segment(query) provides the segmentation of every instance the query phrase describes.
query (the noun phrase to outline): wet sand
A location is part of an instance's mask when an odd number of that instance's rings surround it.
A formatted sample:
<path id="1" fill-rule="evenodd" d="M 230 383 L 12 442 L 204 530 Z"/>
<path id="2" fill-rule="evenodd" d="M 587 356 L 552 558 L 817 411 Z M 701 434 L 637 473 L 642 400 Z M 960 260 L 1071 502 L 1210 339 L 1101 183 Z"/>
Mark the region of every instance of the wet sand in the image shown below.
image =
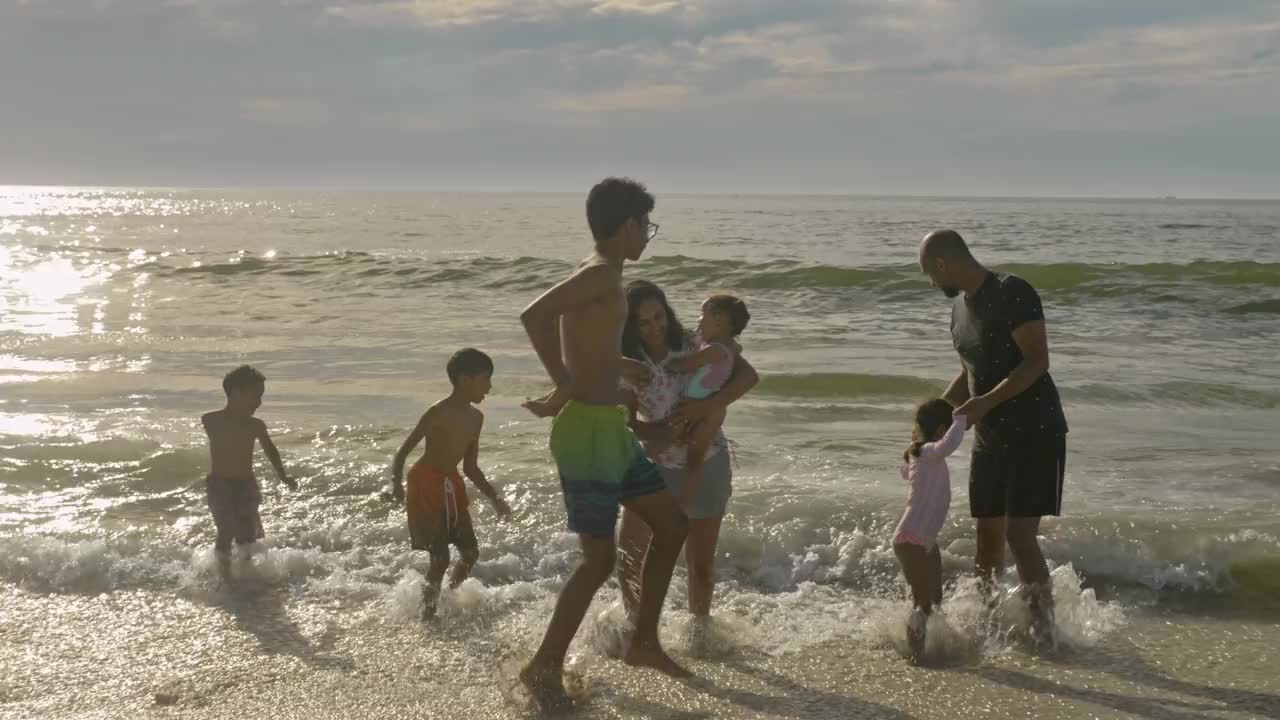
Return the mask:
<path id="1" fill-rule="evenodd" d="M 0 717 L 85 718 L 468 718 L 533 717 L 509 696 L 510 670 L 536 637 L 541 602 L 506 617 L 444 626 L 389 625 L 385 612 L 290 602 L 288 594 L 273 588 L 241 597 L 187 598 L 149 591 L 129 591 L 91 597 L 27 593 L 9 586 L 0 592 L 4 609 L 0 633 Z M 679 656 L 699 678 L 681 683 L 649 672 L 635 672 L 616 661 L 588 651 L 583 662 L 587 687 L 572 716 L 596 718 L 952 718 L 1168 718 L 1280 718 L 1280 627 L 1273 616 L 1229 617 L 1160 610 L 1155 615 L 1133 611 L 1125 624 L 1090 647 L 1035 654 L 1014 644 L 999 650 L 961 654 L 931 668 L 911 668 L 889 644 L 845 639 L 818 643 L 800 651 L 773 656 L 745 647 L 708 661 Z"/>

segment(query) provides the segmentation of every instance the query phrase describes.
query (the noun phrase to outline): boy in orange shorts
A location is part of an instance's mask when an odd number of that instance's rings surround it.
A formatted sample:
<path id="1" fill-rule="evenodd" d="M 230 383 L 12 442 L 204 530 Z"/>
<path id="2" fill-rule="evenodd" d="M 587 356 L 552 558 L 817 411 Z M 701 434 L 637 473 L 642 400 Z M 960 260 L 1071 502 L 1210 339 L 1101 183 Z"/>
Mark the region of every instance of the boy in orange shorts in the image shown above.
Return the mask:
<path id="1" fill-rule="evenodd" d="M 456 588 L 467 578 L 479 555 L 465 488 L 457 469 L 459 463 L 463 463 L 463 473 L 490 502 L 500 517 L 509 518 L 510 508 L 488 482 L 478 465 L 478 443 L 484 415 L 472 405 L 480 403 L 491 389 L 492 361 L 485 353 L 466 347 L 454 354 L 448 362 L 446 370 L 453 387 L 451 394 L 430 407 L 396 454 L 393 465 L 393 499 L 406 502 L 412 549 L 429 551 L 428 587 L 424 591 L 423 619 L 434 616 L 443 578 L 450 563 L 449 545 L 455 546 L 462 555 L 450 578 L 450 588 Z M 402 482 L 405 461 L 410 452 L 425 439 L 425 454 L 409 471 L 407 498 Z"/>

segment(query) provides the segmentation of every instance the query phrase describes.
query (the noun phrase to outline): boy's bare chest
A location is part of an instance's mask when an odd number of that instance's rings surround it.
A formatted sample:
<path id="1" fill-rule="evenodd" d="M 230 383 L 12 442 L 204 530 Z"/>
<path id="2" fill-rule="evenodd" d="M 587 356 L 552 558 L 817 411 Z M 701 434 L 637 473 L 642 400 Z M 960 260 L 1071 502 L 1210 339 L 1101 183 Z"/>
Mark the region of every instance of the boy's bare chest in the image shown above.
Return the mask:
<path id="1" fill-rule="evenodd" d="M 449 414 L 436 419 L 429 431 L 429 445 L 444 446 L 462 451 L 478 432 L 478 423 L 470 415 L 460 414 Z"/>
<path id="2" fill-rule="evenodd" d="M 251 452 L 256 438 L 253 428 L 245 424 L 224 421 L 210 424 L 207 428 L 207 432 L 211 445 L 215 452 Z"/>

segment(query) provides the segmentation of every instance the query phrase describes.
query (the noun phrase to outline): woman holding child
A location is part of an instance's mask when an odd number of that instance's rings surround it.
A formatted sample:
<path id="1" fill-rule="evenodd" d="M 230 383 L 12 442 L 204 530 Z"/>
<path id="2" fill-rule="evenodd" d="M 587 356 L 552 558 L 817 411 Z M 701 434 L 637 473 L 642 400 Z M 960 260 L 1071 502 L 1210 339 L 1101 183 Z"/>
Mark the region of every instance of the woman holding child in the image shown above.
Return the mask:
<path id="1" fill-rule="evenodd" d="M 670 492 L 679 497 L 690 521 L 686 549 L 689 609 L 697 621 L 709 618 L 715 580 L 714 565 L 721 523 L 732 491 L 732 467 L 728 441 L 718 427 L 727 406 L 739 399 L 759 381 L 754 368 L 738 353 L 733 354 L 731 375 L 718 391 L 703 399 L 688 399 L 688 388 L 695 373 L 683 371 L 675 361 L 698 350 L 694 336 L 683 329 L 662 290 L 653 283 L 637 280 L 626 285 L 628 316 L 623 331 L 622 354 L 633 361 L 629 381 L 628 401 L 632 410 L 631 428 L 661 472 Z M 624 510 L 619 537 L 619 580 L 628 613 L 636 607 L 644 552 L 650 537 L 648 528 L 636 515 Z M 701 468 L 693 478 L 688 470 L 690 427 L 714 425 Z M 703 324 L 710 324 L 709 304 L 704 306 Z"/>

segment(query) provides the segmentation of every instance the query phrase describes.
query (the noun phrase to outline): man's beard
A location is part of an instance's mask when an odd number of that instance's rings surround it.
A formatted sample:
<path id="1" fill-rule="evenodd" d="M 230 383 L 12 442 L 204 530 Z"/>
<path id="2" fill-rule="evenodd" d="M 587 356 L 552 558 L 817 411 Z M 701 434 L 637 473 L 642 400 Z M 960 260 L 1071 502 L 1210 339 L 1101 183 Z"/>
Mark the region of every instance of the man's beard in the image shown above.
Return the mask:
<path id="1" fill-rule="evenodd" d="M 960 289 L 953 287 L 944 287 L 940 288 L 941 292 L 948 298 L 954 299 L 956 297 L 960 294 Z"/>

